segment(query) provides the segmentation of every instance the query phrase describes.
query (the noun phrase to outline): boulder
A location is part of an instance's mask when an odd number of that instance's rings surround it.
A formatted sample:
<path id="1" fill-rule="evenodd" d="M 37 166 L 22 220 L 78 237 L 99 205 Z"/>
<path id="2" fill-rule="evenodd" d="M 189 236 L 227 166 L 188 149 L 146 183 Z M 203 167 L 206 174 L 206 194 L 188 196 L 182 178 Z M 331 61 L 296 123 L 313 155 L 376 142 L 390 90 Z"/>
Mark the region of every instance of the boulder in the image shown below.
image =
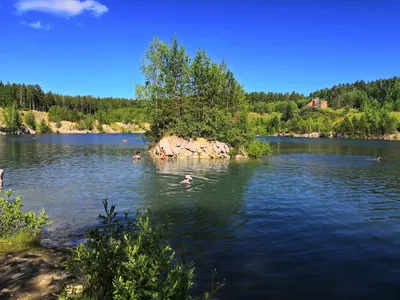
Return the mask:
<path id="1" fill-rule="evenodd" d="M 170 146 L 170 142 L 168 137 L 163 137 L 165 138 L 161 139 L 159 143 L 160 151 L 163 150 L 164 150 L 166 155 L 169 156 L 173 156 L 173 153 Z"/>
<path id="2" fill-rule="evenodd" d="M 168 157 L 185 158 L 229 158 L 229 147 L 227 144 L 217 141 L 209 141 L 203 138 L 195 139 L 185 139 L 175 136 L 169 136 L 163 138 L 149 150 L 150 154 L 154 156 L 158 156 L 161 152 L 161 148 L 164 149 L 165 153 Z"/>
<path id="3" fill-rule="evenodd" d="M 187 150 L 193 152 L 191 153 L 197 152 L 196 148 L 193 141 L 188 141 L 188 143 L 186 143 L 185 148 Z"/>

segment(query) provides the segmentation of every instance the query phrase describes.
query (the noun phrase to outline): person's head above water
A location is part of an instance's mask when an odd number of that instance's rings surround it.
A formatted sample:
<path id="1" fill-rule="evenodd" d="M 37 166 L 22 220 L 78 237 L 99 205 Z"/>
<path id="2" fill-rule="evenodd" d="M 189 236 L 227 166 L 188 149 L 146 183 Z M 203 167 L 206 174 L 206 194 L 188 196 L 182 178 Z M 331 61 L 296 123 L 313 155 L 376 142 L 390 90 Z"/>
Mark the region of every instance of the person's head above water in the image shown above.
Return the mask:
<path id="1" fill-rule="evenodd" d="M 181 183 L 188 184 L 192 183 L 189 181 L 192 179 L 193 179 L 190 175 L 186 175 L 183 181 L 181 181 Z"/>
<path id="2" fill-rule="evenodd" d="M 381 157 L 378 157 L 377 160 L 380 161 L 381 159 Z"/>

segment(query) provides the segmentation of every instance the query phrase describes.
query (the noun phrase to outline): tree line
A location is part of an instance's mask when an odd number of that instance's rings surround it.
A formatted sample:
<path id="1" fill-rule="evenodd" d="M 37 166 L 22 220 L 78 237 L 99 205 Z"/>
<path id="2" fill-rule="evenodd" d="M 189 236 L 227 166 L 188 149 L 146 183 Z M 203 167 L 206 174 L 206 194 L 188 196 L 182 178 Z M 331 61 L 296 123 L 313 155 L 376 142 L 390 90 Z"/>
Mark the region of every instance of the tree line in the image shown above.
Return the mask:
<path id="1" fill-rule="evenodd" d="M 103 98 L 90 96 L 72 96 L 56 94 L 50 91 L 45 93 L 39 85 L 9 83 L 5 84 L 0 81 L 0 107 L 12 107 L 16 109 L 41 111 L 50 113 L 49 118 L 55 121 L 69 121 L 76 122 L 83 121 L 88 118 L 98 119 L 103 124 L 108 124 L 119 121 L 127 123 L 140 123 L 146 121 L 147 102 L 139 100 L 107 97 Z"/>
<path id="2" fill-rule="evenodd" d="M 300 134 L 318 132 L 323 135 L 329 135 L 332 131 L 335 136 L 344 136 L 362 138 L 396 133 L 400 129 L 399 121 L 393 112 L 400 112 L 400 78 L 395 77 L 388 79 L 384 79 L 368 82 L 360 81 L 350 84 L 342 84 L 311 93 L 309 97 L 294 92 L 290 94 L 255 92 L 245 95 L 251 111 L 263 115 L 250 120 L 250 126 L 255 134 L 269 135 L 281 132 L 290 132 Z M 305 106 L 314 98 L 328 101 L 329 109 L 320 109 Z"/>
<path id="3" fill-rule="evenodd" d="M 150 122 L 152 126 L 146 135 L 149 140 L 155 141 L 165 134 L 175 134 L 190 138 L 203 137 L 224 141 L 234 145 L 242 145 L 251 139 L 251 134 L 271 134 L 284 131 L 299 133 L 319 132 L 324 133 L 331 132 L 355 136 L 365 136 L 392 133 L 399 129 L 398 121 L 392 112 L 400 111 L 400 78 L 396 77 L 367 82 L 361 80 L 350 84 L 341 84 L 313 92 L 308 96 L 294 91 L 290 93 L 256 92 L 247 93 L 224 62 L 217 63 L 207 56 L 204 50 L 198 50 L 194 57 L 190 57 L 175 36 L 170 44 L 155 38 L 146 53 L 141 68 L 144 78 L 144 84 L 136 86 L 135 99 L 83 96 L 69 96 L 43 91 L 40 85 L 5 83 L 0 82 L 0 107 L 5 107 L 6 118 L 9 122 L 14 121 L 13 127 L 17 126 L 15 113 L 18 109 L 45 111 L 49 113 L 49 120 L 55 122 L 70 121 L 79 123 L 82 128 L 91 130 L 95 119 L 100 125 L 117 122 L 130 123 Z M 313 109 L 305 105 L 316 97 L 328 101 L 328 109 Z M 255 112 L 264 116 L 248 120 L 248 112 Z"/>
<path id="4" fill-rule="evenodd" d="M 397 133 L 400 129 L 400 122 L 393 113 L 383 108 L 376 110 L 370 110 L 363 112 L 353 109 L 334 110 L 330 109 L 319 109 L 311 107 L 304 107 L 301 109 L 295 110 L 292 117 L 288 118 L 282 113 L 272 113 L 267 118 L 263 117 L 257 117 L 253 118 L 249 121 L 249 125 L 254 134 L 261 135 L 273 135 L 279 133 L 286 133 L 303 134 L 316 132 L 323 136 L 330 136 L 332 132 L 334 137 L 366 138 L 375 137 Z"/>
<path id="5" fill-rule="evenodd" d="M 250 110 L 259 113 L 265 113 L 280 112 L 282 103 L 291 102 L 295 103 L 299 109 L 303 107 L 313 99 L 317 98 L 328 101 L 328 106 L 334 109 L 339 109 L 347 107 L 357 109 L 363 112 L 372 109 L 379 109 L 383 107 L 389 111 L 400 111 L 400 77 L 394 77 L 387 79 L 380 79 L 375 81 L 367 82 L 361 80 L 350 84 L 342 84 L 336 85 L 331 88 L 322 89 L 311 93 L 307 97 L 301 94 L 295 92 L 282 94 L 283 93 L 261 92 L 252 92 L 246 94 L 246 99 L 250 106 Z"/>

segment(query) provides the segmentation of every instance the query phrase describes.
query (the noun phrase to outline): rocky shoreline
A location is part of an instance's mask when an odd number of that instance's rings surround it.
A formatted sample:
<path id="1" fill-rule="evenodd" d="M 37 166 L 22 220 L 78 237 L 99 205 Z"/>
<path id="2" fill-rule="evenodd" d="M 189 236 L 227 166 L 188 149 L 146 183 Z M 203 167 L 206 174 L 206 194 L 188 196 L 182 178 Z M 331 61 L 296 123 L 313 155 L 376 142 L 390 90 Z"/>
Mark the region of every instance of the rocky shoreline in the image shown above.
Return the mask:
<path id="1" fill-rule="evenodd" d="M 226 158 L 230 158 L 229 151 L 230 153 L 230 148 L 227 144 L 217 141 L 209 141 L 203 138 L 195 139 L 186 139 L 175 136 L 168 136 L 163 138 L 150 149 L 149 151 L 152 156 L 159 156 L 164 155 L 169 158 L 193 159 L 194 158 L 206 158 L 210 159 L 219 158 L 225 159 Z"/>
<path id="2" fill-rule="evenodd" d="M 35 247 L 20 253 L 13 253 L 0 255 L 0 283 L 0 299 L 24 299 L 28 300 L 39 299 L 58 299 L 60 294 L 72 294 L 73 290 L 78 293 L 82 291 L 83 287 L 78 279 L 67 272 L 64 265 L 70 254 L 68 250 L 54 247 L 49 248 L 43 247 Z"/>
<path id="3" fill-rule="evenodd" d="M 331 132 L 329 135 L 323 135 L 317 132 L 312 132 L 314 133 L 299 134 L 295 134 L 281 133 L 273 135 L 271 136 L 278 137 L 285 137 L 306 138 L 322 138 L 343 139 L 348 139 L 369 140 L 400 140 L 400 133 L 397 133 L 388 135 L 372 136 L 363 138 L 357 137 L 350 137 L 346 135 L 342 134 L 335 134 Z"/>

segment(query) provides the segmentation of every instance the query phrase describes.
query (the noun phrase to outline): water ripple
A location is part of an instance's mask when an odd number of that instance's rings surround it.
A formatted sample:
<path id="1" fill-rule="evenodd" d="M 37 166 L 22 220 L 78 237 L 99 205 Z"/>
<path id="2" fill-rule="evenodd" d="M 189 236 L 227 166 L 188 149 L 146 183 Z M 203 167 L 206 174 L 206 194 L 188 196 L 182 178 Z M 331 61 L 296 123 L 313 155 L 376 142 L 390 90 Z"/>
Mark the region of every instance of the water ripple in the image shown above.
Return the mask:
<path id="1" fill-rule="evenodd" d="M 270 139 L 278 151 L 276 156 L 264 160 L 242 161 L 198 160 L 154 161 L 146 155 L 145 146 L 137 135 L 45 135 L 36 137 L 0 137 L 0 166 L 6 170 L 5 185 L 24 197 L 25 209 L 38 209 L 44 206 L 55 223 L 47 232 L 46 238 L 58 243 L 75 243 L 83 240 L 85 231 L 96 223 L 96 216 L 102 212 L 101 200 L 105 198 L 116 204 L 119 211 L 150 207 L 157 221 L 171 224 L 170 239 L 178 252 L 183 251 L 196 262 L 198 278 L 196 289 L 200 290 L 209 284 L 210 268 L 215 267 L 227 279 L 228 285 L 220 294 L 221 299 L 259 298 L 264 299 L 339 299 L 346 298 L 375 299 L 379 297 L 390 299 L 397 295 L 400 261 L 398 257 L 400 222 L 400 143 L 394 142 L 285 139 Z M 187 173 L 193 176 L 195 181 L 189 187 L 179 183 Z M 130 158 L 139 149 L 143 152 L 143 160 L 137 164 Z M 121 139 L 129 139 L 127 144 L 122 144 Z M 372 160 L 382 155 L 383 161 Z"/>

